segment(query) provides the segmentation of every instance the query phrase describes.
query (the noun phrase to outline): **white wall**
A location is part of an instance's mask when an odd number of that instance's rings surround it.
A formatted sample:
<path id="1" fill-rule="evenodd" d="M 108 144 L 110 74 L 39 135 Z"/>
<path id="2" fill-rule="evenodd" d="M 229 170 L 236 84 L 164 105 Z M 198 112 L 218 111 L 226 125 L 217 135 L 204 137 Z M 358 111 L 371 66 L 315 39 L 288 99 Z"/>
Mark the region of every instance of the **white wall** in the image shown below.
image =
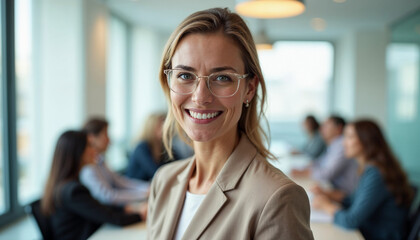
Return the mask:
<path id="1" fill-rule="evenodd" d="M 83 24 L 84 28 L 83 43 L 84 59 L 85 63 L 84 67 L 85 73 L 84 79 L 85 89 L 85 113 L 87 118 L 91 116 L 105 116 L 106 110 L 106 88 L 107 42 L 108 11 L 104 4 L 94 0 L 84 1 L 83 11 L 84 15 L 84 20 Z"/>
<path id="2" fill-rule="evenodd" d="M 36 90 L 42 91 L 33 93 L 40 98 L 40 106 L 35 106 L 36 112 L 34 117 L 37 118 L 36 125 L 33 129 L 35 132 L 30 136 L 38 138 L 33 141 L 40 148 L 39 155 L 35 153 L 32 157 L 38 158 L 34 163 L 41 161 L 43 166 L 38 166 L 41 171 L 40 173 L 37 167 L 30 167 L 31 171 L 34 170 L 36 175 L 46 176 L 49 169 L 55 143 L 59 135 L 64 129 L 73 128 L 80 124 L 83 113 L 83 69 L 84 61 L 82 48 L 83 44 L 82 37 L 82 23 L 83 16 L 81 0 L 68 1 L 56 0 L 42 0 L 37 10 L 35 18 L 40 18 L 40 25 L 39 29 L 34 29 L 34 35 L 38 40 L 39 46 L 34 46 L 34 49 L 39 48 L 34 60 L 34 67 L 40 69 L 36 79 L 37 85 L 43 87 Z"/>
<path id="3" fill-rule="evenodd" d="M 166 100 L 160 85 L 158 74 L 162 52 L 168 36 L 152 30 L 138 26 L 133 29 L 132 36 L 132 50 L 131 55 L 132 65 L 131 84 L 132 88 L 131 93 L 131 113 L 132 115 L 131 126 L 132 135 L 135 139 L 139 134 L 146 118 L 151 113 L 157 111 L 163 111 L 167 109 Z"/>
<path id="4" fill-rule="evenodd" d="M 37 161 L 32 161 L 35 166 L 29 167 L 32 175 L 46 177 L 49 170 L 53 152 L 58 136 L 65 130 L 79 128 L 87 116 L 98 114 L 105 115 L 106 31 L 107 10 L 102 4 L 95 0 L 74 0 L 70 1 L 64 0 L 41 0 L 34 10 L 34 18 L 37 22 L 34 26 L 34 59 L 33 59 L 35 71 L 33 94 L 36 96 L 33 114 L 30 120 L 33 124 L 30 143 L 34 151 L 30 156 Z"/>
<path id="5" fill-rule="evenodd" d="M 331 104 L 332 106 L 332 110 L 334 113 L 338 113 L 346 117 L 354 117 L 354 100 L 355 76 L 354 70 L 355 68 L 355 55 L 354 51 L 355 47 L 354 33 L 349 33 L 344 36 L 336 43 L 335 56 L 336 57 L 335 62 L 336 63 L 335 70 L 335 78 L 333 82 L 333 96 Z"/>
<path id="6" fill-rule="evenodd" d="M 386 124 L 386 115 L 387 101 L 386 94 L 387 90 L 386 65 L 386 53 L 387 45 L 389 42 L 387 30 L 378 30 L 376 31 L 368 31 L 357 34 L 356 39 L 356 53 L 355 100 L 355 117 L 363 117 L 365 116 L 374 118 L 384 125 Z"/>
<path id="7" fill-rule="evenodd" d="M 387 89 L 385 57 L 386 51 L 386 47 L 389 42 L 387 30 L 380 30 L 360 31 L 349 33 L 337 41 L 336 46 L 336 71 L 334 85 L 334 94 L 332 106 L 333 112 L 340 114 L 350 120 L 361 117 L 366 117 L 373 118 L 380 122 L 382 125 L 386 125 L 386 109 L 387 105 L 386 98 L 386 93 Z"/>

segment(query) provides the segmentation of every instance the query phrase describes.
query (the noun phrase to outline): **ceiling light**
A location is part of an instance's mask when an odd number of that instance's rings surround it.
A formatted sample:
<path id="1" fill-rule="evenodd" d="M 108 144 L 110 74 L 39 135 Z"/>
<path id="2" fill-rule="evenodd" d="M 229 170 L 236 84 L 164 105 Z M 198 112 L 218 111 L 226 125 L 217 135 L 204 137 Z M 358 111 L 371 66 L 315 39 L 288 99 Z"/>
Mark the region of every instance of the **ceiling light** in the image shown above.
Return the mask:
<path id="1" fill-rule="evenodd" d="M 321 18 L 313 18 L 311 21 L 311 25 L 314 30 L 319 31 L 324 31 L 326 27 L 326 25 L 327 25 L 325 20 Z"/>
<path id="2" fill-rule="evenodd" d="M 342 3 L 346 2 L 346 0 L 332 0 L 337 3 Z"/>
<path id="3" fill-rule="evenodd" d="M 302 0 L 236 0 L 236 5 L 235 9 L 238 14 L 248 17 L 259 18 L 283 18 L 295 16 L 300 14 L 304 12 L 305 6 Z"/>

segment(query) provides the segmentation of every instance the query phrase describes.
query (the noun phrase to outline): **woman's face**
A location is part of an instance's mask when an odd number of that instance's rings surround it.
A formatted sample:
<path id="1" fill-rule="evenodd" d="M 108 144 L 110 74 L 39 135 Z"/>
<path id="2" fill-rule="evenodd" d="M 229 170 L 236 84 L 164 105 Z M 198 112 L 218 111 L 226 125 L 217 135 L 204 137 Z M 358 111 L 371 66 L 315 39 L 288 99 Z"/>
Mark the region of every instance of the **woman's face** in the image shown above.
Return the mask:
<path id="1" fill-rule="evenodd" d="M 94 148 L 95 148 L 98 153 L 102 153 L 106 151 L 109 145 L 110 141 L 108 134 L 108 128 L 106 127 L 97 135 L 90 134 L 89 137 L 89 141 Z"/>
<path id="2" fill-rule="evenodd" d="M 363 148 L 361 143 L 357 135 L 354 125 L 349 125 L 345 127 L 344 134 L 344 140 L 345 156 L 348 158 L 356 158 L 362 156 L 363 152 Z"/>
<path id="3" fill-rule="evenodd" d="M 241 79 L 238 92 L 231 97 L 221 98 L 215 96 L 211 93 L 206 84 L 206 78 L 199 78 L 199 84 L 193 93 L 185 95 L 178 94 L 171 91 L 172 109 L 176 119 L 186 133 L 193 141 L 206 142 L 233 137 L 237 134 L 237 125 L 242 113 L 242 107 L 246 100 L 252 101 L 257 84 L 256 78 L 248 81 Z M 179 43 L 172 59 L 172 69 L 185 69 L 193 72 L 198 76 L 207 76 L 215 72 L 230 72 L 242 75 L 246 74 L 244 64 L 241 57 L 241 53 L 234 41 L 226 37 L 221 33 L 217 33 L 201 34 L 197 33 L 188 35 Z M 195 113 L 205 114 L 212 117 L 205 119 L 198 119 Z"/>
<path id="4" fill-rule="evenodd" d="M 314 131 L 313 131 L 311 127 L 311 122 L 310 124 L 309 120 L 305 120 L 303 123 L 303 127 L 305 131 L 308 135 L 312 135 Z"/>

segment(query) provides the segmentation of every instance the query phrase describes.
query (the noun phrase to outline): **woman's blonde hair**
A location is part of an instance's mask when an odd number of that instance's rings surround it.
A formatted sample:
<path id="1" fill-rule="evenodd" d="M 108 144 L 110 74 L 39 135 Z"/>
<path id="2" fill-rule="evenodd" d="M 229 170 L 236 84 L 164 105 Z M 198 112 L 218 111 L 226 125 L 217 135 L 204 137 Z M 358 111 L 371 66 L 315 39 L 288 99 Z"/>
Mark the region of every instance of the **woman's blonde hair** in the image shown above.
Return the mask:
<path id="1" fill-rule="evenodd" d="M 270 153 L 264 142 L 269 142 L 269 137 L 264 131 L 260 124 L 261 119 L 266 120 L 264 113 L 266 98 L 266 90 L 264 78 L 262 74 L 254 41 L 252 37 L 251 33 L 246 24 L 238 14 L 230 12 L 227 8 L 214 8 L 194 13 L 185 19 L 175 30 L 170 37 L 165 47 L 162 57 L 159 76 L 161 85 L 170 105 L 171 101 L 170 96 L 170 91 L 164 70 L 172 68 L 172 58 L 179 43 L 183 38 L 189 34 L 198 33 L 215 33 L 220 31 L 227 37 L 233 40 L 241 51 L 241 55 L 245 66 L 245 71 L 248 75 L 247 80 L 256 77 L 261 87 L 260 92 L 257 89 L 255 93 L 255 100 L 251 101 L 248 108 L 243 106 L 242 113 L 238 125 L 238 130 L 246 135 L 255 146 L 260 154 L 266 158 L 275 159 L 274 155 Z M 172 140 L 177 131 L 179 136 L 190 145 L 191 141 L 180 126 L 176 121 L 170 106 L 169 108 L 163 131 L 163 141 L 166 149 L 171 157 Z"/>
<path id="2" fill-rule="evenodd" d="M 165 117 L 166 113 L 160 112 L 158 113 L 153 113 L 148 116 L 146 120 L 140 135 L 139 140 L 144 141 L 145 141 L 150 144 L 154 144 L 156 141 L 156 131 L 157 127 L 165 121 Z"/>

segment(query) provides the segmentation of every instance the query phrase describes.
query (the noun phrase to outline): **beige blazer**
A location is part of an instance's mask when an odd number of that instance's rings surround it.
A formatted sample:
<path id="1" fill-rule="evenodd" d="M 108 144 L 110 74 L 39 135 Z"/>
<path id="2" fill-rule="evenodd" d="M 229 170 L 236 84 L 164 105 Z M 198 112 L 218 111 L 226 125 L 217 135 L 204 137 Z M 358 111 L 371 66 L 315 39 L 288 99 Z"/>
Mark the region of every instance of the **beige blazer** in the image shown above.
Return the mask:
<path id="1" fill-rule="evenodd" d="M 273 167 L 259 154 L 254 146 L 244 135 L 238 145 L 227 161 L 195 214 L 182 239 L 186 240 L 199 239 L 223 239 L 234 240 L 257 239 L 267 240 L 272 239 L 314 239 L 309 224 L 310 209 L 308 199 L 304 190 L 292 181 L 279 170 Z M 174 238 L 186 193 L 189 178 L 195 166 L 194 157 L 168 164 L 158 170 L 152 182 L 149 200 L 149 209 L 147 222 L 148 238 L 154 240 L 168 240 Z"/>

